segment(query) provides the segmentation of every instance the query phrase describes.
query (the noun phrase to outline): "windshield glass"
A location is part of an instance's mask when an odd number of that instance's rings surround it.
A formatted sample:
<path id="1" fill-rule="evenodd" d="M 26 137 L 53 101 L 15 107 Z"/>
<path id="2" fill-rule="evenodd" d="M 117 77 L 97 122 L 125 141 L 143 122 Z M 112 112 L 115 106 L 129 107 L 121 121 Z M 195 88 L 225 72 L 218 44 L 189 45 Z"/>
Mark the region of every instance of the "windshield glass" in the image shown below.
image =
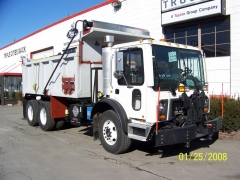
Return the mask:
<path id="1" fill-rule="evenodd" d="M 154 72 L 154 87 L 160 86 L 162 90 L 171 90 L 175 89 L 176 90 L 179 84 L 182 83 L 190 87 L 190 89 L 197 89 L 195 88 L 201 89 L 204 84 L 205 86 L 202 55 L 200 51 L 189 50 L 185 49 L 180 49 L 172 47 L 163 46 L 157 45 L 152 45 L 153 68 Z"/>

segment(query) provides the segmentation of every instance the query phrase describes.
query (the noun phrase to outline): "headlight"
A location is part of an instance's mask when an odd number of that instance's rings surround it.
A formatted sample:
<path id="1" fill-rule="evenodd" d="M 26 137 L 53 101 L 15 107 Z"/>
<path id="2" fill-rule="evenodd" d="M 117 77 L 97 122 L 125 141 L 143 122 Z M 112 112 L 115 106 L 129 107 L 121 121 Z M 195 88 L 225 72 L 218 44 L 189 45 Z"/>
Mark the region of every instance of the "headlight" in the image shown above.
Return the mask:
<path id="1" fill-rule="evenodd" d="M 209 111 L 209 100 L 207 96 L 205 96 L 204 109 L 204 113 L 208 113 Z"/>
<path id="2" fill-rule="evenodd" d="M 164 105 L 163 103 L 160 103 L 160 108 L 159 106 L 160 111 L 163 111 Z"/>
<path id="3" fill-rule="evenodd" d="M 161 100 L 159 106 L 159 112 L 160 112 L 159 116 L 159 120 L 166 120 L 167 116 L 168 101 L 169 100 Z"/>

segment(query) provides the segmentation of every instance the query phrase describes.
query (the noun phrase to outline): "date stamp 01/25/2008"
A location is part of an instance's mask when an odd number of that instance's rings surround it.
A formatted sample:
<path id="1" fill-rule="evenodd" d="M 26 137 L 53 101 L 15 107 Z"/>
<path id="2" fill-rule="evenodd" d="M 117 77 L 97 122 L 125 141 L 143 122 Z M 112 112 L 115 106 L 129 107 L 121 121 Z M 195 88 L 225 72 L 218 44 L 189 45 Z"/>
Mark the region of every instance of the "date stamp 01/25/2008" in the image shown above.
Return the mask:
<path id="1" fill-rule="evenodd" d="M 228 154 L 225 152 L 204 152 L 206 153 L 198 152 L 194 152 L 192 153 L 179 153 L 178 157 L 179 161 L 227 161 L 228 159 Z"/>

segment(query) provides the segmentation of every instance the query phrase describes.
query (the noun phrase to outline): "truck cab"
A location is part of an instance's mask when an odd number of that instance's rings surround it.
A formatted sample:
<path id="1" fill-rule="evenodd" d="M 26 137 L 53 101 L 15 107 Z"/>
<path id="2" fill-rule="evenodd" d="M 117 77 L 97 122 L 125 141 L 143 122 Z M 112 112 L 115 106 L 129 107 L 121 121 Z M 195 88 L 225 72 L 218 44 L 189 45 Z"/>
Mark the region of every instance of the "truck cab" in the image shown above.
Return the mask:
<path id="1" fill-rule="evenodd" d="M 208 122 L 208 114 L 210 111 L 210 102 L 208 88 L 206 69 L 202 53 L 199 49 L 183 45 L 165 42 L 155 41 L 150 38 L 133 42 L 116 45 L 112 47 L 103 48 L 106 55 L 103 58 L 103 79 L 109 79 L 104 83 L 103 92 L 109 100 L 116 101 L 123 109 L 126 115 L 127 122 L 122 128 L 130 139 L 134 139 L 142 141 L 150 141 L 154 140 L 156 146 L 162 146 L 181 143 L 188 143 L 193 139 L 214 134 L 221 128 L 222 118 L 220 117 Z M 104 138 L 107 142 L 112 141 L 111 136 Z M 100 100 L 97 104 L 102 102 Z"/>

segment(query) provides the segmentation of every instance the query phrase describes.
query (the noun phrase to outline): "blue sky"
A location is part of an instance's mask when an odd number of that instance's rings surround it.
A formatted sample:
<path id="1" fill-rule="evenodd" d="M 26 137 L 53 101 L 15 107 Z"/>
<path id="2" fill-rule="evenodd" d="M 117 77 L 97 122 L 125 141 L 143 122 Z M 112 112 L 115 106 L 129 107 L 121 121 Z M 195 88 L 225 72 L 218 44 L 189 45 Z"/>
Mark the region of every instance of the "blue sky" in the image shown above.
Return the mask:
<path id="1" fill-rule="evenodd" d="M 69 15 L 72 15 L 83 10 L 99 4 L 107 0 L 0 0 L 0 48 L 1 48 L 11 43 L 15 40 L 17 40 L 29 34 L 46 26 L 66 17 Z"/>

